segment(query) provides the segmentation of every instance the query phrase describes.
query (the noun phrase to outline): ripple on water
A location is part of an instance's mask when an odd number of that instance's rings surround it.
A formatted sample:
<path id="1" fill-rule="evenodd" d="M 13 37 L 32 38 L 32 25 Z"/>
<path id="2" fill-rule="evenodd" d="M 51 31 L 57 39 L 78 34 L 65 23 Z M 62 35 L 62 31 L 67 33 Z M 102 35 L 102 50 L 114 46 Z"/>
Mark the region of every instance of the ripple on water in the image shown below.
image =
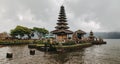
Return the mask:
<path id="1" fill-rule="evenodd" d="M 106 45 L 97 45 L 93 46 L 77 51 L 65 53 L 59 54 L 49 53 L 43 54 L 45 53 L 37 50 L 36 51 L 35 49 L 36 53 L 35 55 L 31 55 L 29 54 L 29 50 L 27 46 L 27 45 L 22 46 L 18 46 L 4 47 L 0 48 L 0 64 L 120 64 L 120 44 L 119 42 L 120 40 L 112 40 L 108 39 L 107 41 L 106 39 L 107 43 Z M 13 59 L 10 59 L 12 60 L 6 58 L 6 53 L 8 52 L 12 52 L 13 54 Z"/>

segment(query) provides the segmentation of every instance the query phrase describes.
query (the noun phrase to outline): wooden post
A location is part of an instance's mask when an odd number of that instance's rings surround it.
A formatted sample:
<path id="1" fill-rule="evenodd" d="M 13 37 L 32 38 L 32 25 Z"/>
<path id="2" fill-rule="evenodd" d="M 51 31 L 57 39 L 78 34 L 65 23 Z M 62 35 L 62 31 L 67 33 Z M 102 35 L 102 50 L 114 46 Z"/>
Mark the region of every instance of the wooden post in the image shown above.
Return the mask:
<path id="1" fill-rule="evenodd" d="M 6 58 L 13 58 L 13 53 L 7 53 Z"/>
<path id="2" fill-rule="evenodd" d="M 33 50 L 30 50 L 30 55 L 35 55 L 35 50 L 31 49 Z"/>

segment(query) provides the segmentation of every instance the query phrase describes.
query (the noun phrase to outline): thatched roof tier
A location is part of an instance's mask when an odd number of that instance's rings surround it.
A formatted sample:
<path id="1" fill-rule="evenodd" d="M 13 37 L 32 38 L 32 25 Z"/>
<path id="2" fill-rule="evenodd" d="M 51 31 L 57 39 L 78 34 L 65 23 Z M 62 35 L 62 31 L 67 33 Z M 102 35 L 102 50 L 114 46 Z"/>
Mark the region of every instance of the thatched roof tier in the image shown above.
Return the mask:
<path id="1" fill-rule="evenodd" d="M 68 18 L 62 17 L 58 17 L 58 19 L 66 19 Z"/>
<path id="2" fill-rule="evenodd" d="M 73 34 L 73 32 L 69 30 L 53 30 L 55 31 L 51 31 L 51 33 L 56 34 Z"/>
<path id="3" fill-rule="evenodd" d="M 94 38 L 95 37 L 92 31 L 90 31 L 89 38 Z"/>
<path id="4" fill-rule="evenodd" d="M 65 19 L 60 19 L 56 21 L 63 22 L 67 22 L 67 20 Z"/>
<path id="5" fill-rule="evenodd" d="M 57 23 L 57 25 L 69 25 L 67 23 L 61 22 L 62 23 Z"/>
<path id="6" fill-rule="evenodd" d="M 65 13 L 63 14 L 59 14 L 59 17 L 62 18 L 66 18 L 66 14 Z"/>
<path id="7" fill-rule="evenodd" d="M 85 34 L 87 33 L 81 30 L 78 30 L 74 32 L 81 34 Z"/>
<path id="8" fill-rule="evenodd" d="M 65 25 L 59 25 L 54 28 L 58 29 L 68 29 L 69 27 Z"/>
<path id="9" fill-rule="evenodd" d="M 90 31 L 90 35 L 93 36 L 94 35 L 92 31 Z"/>

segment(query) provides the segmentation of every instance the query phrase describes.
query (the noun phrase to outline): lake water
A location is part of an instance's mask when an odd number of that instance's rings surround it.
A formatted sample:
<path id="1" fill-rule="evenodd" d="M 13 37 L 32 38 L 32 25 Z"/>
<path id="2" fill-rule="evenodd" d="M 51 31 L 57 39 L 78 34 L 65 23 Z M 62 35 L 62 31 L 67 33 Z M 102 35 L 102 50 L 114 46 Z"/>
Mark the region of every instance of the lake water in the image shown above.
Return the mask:
<path id="1" fill-rule="evenodd" d="M 57 54 L 51 53 L 46 53 L 36 50 L 36 54 L 34 55 L 30 55 L 29 52 L 30 49 L 28 49 L 27 45 L 15 46 L 0 47 L 0 64 L 120 64 L 120 39 L 105 39 L 106 42 L 107 40 L 107 44 L 105 45 L 96 45 L 86 48 L 85 48 L 81 50 L 72 52 L 64 53 Z M 13 57 L 12 59 L 8 59 L 6 58 L 6 54 L 7 52 L 11 52 L 13 53 Z"/>

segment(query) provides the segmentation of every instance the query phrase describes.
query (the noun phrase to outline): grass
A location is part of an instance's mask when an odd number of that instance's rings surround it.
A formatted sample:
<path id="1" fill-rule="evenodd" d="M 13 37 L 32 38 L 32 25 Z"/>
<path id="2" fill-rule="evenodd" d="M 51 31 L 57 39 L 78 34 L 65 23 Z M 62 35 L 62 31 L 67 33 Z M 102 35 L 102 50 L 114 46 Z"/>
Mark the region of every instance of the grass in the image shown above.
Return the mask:
<path id="1" fill-rule="evenodd" d="M 33 43 L 33 40 L 0 40 L 0 45 L 11 45 L 22 44 L 26 44 Z"/>
<path id="2" fill-rule="evenodd" d="M 65 43 L 60 46 L 59 44 L 55 44 L 55 46 L 56 48 L 61 47 L 65 48 L 72 47 L 82 46 L 86 45 L 90 45 L 92 43 L 85 43 L 75 44 L 72 42 L 69 43 L 68 41 L 67 43 Z M 45 43 L 41 41 L 36 41 L 38 42 L 34 44 L 34 45 L 42 47 L 45 46 Z M 48 45 L 51 43 L 46 43 Z"/>
<path id="3" fill-rule="evenodd" d="M 57 45 L 54 47 L 59 48 L 60 47 L 65 48 L 69 48 L 81 46 L 88 45 L 92 44 L 90 43 L 80 43 L 82 44 L 78 44 L 70 45 L 65 45 L 59 46 Z"/>
<path id="4" fill-rule="evenodd" d="M 66 51 L 70 51 L 75 50 L 86 47 L 93 45 L 90 43 L 85 43 L 75 44 L 71 44 L 67 45 L 69 44 L 65 45 L 61 45 L 57 44 L 59 45 L 53 44 L 51 46 L 50 43 L 46 43 L 49 47 L 50 46 L 50 49 L 48 50 L 52 51 L 56 51 L 60 49 L 62 49 Z M 38 44 L 34 43 L 36 44 L 30 44 L 29 48 L 36 48 L 40 50 L 44 50 L 45 49 L 41 48 L 45 46 L 45 43 L 37 43 Z"/>
<path id="5" fill-rule="evenodd" d="M 46 46 L 43 44 L 36 44 L 36 46 Z"/>

